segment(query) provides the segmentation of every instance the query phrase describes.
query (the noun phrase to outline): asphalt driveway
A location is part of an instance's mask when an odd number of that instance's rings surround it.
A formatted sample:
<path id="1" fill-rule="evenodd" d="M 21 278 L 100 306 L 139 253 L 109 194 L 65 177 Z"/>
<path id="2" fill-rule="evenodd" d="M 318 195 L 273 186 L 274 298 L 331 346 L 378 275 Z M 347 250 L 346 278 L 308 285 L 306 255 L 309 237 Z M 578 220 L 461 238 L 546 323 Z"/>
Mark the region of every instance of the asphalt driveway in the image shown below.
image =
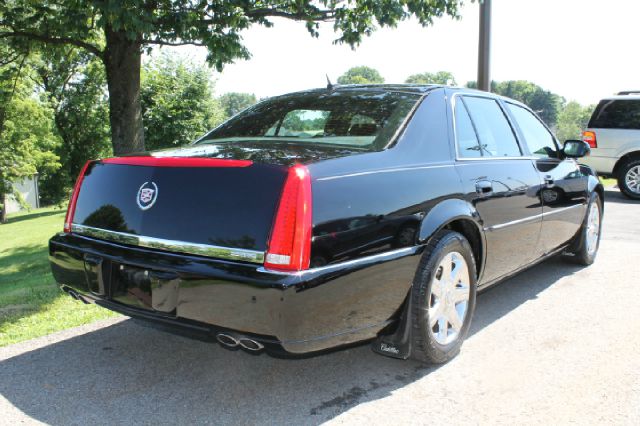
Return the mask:
<path id="1" fill-rule="evenodd" d="M 537 424 L 592 423 L 640 424 L 640 204 L 627 201 L 616 191 L 607 191 L 603 240 L 597 262 L 588 269 L 569 264 L 560 259 L 551 259 L 479 296 L 472 332 L 456 360 L 437 368 L 378 356 L 363 346 L 303 360 L 284 360 L 229 351 L 214 344 L 203 343 L 149 329 L 127 319 L 111 320 L 70 330 L 0 349 L 0 424 L 42 422 L 52 424 L 245 424 L 262 423 L 285 424 L 317 424 L 322 422 L 388 424 L 464 424 L 474 423 Z"/>

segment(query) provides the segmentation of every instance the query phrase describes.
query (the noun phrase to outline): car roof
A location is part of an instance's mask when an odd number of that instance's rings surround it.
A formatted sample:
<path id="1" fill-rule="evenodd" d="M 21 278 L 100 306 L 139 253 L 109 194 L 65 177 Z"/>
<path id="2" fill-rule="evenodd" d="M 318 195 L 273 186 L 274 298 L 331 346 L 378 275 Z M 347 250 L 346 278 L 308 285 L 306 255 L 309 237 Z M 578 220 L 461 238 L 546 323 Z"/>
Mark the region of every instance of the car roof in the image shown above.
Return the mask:
<path id="1" fill-rule="evenodd" d="M 293 92 L 274 97 L 287 96 L 309 94 L 329 91 L 338 92 L 358 91 L 383 92 L 391 92 L 406 93 L 423 94 L 434 89 L 444 87 L 443 85 L 426 85 L 404 84 L 351 84 L 345 85 L 335 84 L 330 87 L 329 86 Z"/>
<path id="2" fill-rule="evenodd" d="M 343 85 L 335 84 L 331 88 L 327 87 L 311 89 L 279 95 L 264 99 L 264 101 L 269 100 L 285 99 L 288 97 L 309 94 L 320 93 L 324 93 L 328 91 L 337 92 L 346 92 L 351 91 L 379 93 L 382 92 L 408 93 L 419 95 L 424 95 L 431 91 L 438 89 L 446 89 L 463 94 L 478 95 L 495 99 L 499 99 L 530 109 L 527 105 L 517 100 L 489 92 L 463 87 L 451 86 L 435 84 L 355 84 Z"/>
<path id="3" fill-rule="evenodd" d="M 616 95 L 608 97 L 603 98 L 601 99 L 602 101 L 615 100 L 640 100 L 640 94 L 630 94 L 628 95 Z"/>
<path id="4" fill-rule="evenodd" d="M 356 91 L 387 92 L 425 94 L 436 89 L 449 89 L 457 92 L 475 94 L 502 99 L 518 103 L 517 101 L 492 93 L 469 88 L 443 85 L 437 84 L 354 84 L 342 85 L 336 84 L 331 87 L 324 87 L 294 92 L 272 97 L 275 98 L 323 92 L 329 91 L 338 92 Z"/>

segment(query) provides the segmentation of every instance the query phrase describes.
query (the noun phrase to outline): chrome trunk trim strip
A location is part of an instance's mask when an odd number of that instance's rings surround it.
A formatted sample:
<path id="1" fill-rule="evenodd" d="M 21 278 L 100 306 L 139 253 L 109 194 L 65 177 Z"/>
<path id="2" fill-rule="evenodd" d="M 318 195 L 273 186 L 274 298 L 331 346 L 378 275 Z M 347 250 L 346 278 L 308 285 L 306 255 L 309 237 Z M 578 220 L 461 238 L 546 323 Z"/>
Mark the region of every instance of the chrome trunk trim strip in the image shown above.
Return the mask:
<path id="1" fill-rule="evenodd" d="M 238 248 L 232 248 L 179 241 L 162 239 L 137 235 L 98 228 L 77 224 L 72 224 L 71 229 L 73 233 L 129 245 L 197 255 L 230 260 L 237 260 L 255 263 L 264 263 L 264 252 Z"/>

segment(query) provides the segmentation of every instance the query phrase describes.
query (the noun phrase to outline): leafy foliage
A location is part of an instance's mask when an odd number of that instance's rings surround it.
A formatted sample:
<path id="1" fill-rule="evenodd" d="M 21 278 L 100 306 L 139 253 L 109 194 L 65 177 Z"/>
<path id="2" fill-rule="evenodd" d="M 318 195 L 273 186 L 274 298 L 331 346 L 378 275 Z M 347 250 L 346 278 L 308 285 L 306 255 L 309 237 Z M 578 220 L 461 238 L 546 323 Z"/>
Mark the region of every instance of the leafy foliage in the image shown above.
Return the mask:
<path id="1" fill-rule="evenodd" d="M 0 199 L 4 202 L 5 196 L 13 192 L 12 183 L 26 176 L 32 175 L 39 171 L 44 172 L 51 172 L 60 167 L 57 155 L 53 152 L 60 141 L 54 133 L 53 118 L 52 111 L 41 104 L 38 100 L 28 96 L 28 86 L 21 82 L 21 86 L 2 107 L 4 116 L 2 130 L 0 134 Z M 0 80 L 0 85 L 4 85 L 8 82 Z"/>
<path id="2" fill-rule="evenodd" d="M 179 146 L 191 142 L 208 130 L 214 127 L 224 119 L 224 113 L 219 104 L 213 97 L 213 86 L 208 69 L 201 66 L 189 65 L 184 61 L 164 55 L 145 66 L 143 72 L 141 96 L 146 137 L 146 146 L 149 150 Z"/>
<path id="3" fill-rule="evenodd" d="M 5 200 L 7 195 L 13 193 L 13 182 L 40 171 L 50 171 L 59 167 L 58 158 L 53 152 L 59 141 L 53 132 L 52 112 L 32 96 L 33 91 L 32 76 L 28 75 L 29 69 L 26 65 L 29 57 L 28 50 L 12 47 L 0 38 L 0 203 L 2 207 L 0 222 L 6 222 Z"/>
<path id="4" fill-rule="evenodd" d="M 56 147 L 55 153 L 59 156 L 62 167 L 53 173 L 41 173 L 40 182 L 40 193 L 43 204 L 55 204 L 66 198 L 81 168 L 87 160 L 109 156 L 112 152 L 109 135 L 108 106 L 104 69 L 95 58 L 79 49 L 66 47 L 49 49 L 44 49 L 36 60 L 32 63 L 43 98 L 52 107 L 56 131 L 63 142 Z"/>
<path id="5" fill-rule="evenodd" d="M 385 80 L 377 70 L 373 68 L 365 66 L 359 66 L 351 68 L 342 75 L 337 80 L 338 84 L 382 84 Z"/>
<path id="6" fill-rule="evenodd" d="M 439 71 L 435 73 L 426 72 L 412 75 L 407 78 L 405 82 L 409 84 L 433 84 L 450 85 L 454 86 L 457 85 L 454 75 L 450 72 L 446 71 Z"/>
<path id="7" fill-rule="evenodd" d="M 330 113 L 327 111 L 308 113 L 304 111 L 292 111 L 287 114 L 282 123 L 282 128 L 288 131 L 299 132 L 305 132 L 309 131 L 317 133 L 322 132 Z"/>
<path id="8" fill-rule="evenodd" d="M 582 136 L 582 132 L 587 126 L 588 122 L 595 107 L 595 105 L 583 106 L 573 100 L 565 105 L 559 113 L 556 129 L 556 133 L 558 140 L 562 143 L 567 140 L 574 139 L 580 140 Z"/>
<path id="9" fill-rule="evenodd" d="M 534 83 L 522 80 L 511 80 L 502 82 L 491 81 L 491 91 L 500 95 L 515 99 L 527 105 L 538 114 L 543 121 L 550 127 L 554 127 L 557 121 L 559 112 L 564 100 L 561 96 L 546 90 Z M 477 88 L 477 82 L 467 82 L 467 87 L 473 88 Z"/>
<path id="10" fill-rule="evenodd" d="M 463 0 L 387 0 L 383 1 L 361 0 L 165 0 L 92 0 L 88 2 L 73 0 L 4 0 L 0 5 L 0 39 L 8 39 L 15 46 L 29 46 L 35 43 L 45 43 L 49 45 L 72 45 L 83 49 L 99 58 L 104 63 L 110 92 L 110 120 L 114 152 L 120 154 L 144 147 L 139 97 L 140 52 L 159 45 L 181 45 L 188 44 L 204 46 L 208 49 L 208 62 L 220 70 L 226 64 L 238 59 L 246 59 L 251 55 L 242 43 L 241 32 L 256 24 L 268 27 L 273 25 L 271 19 L 277 17 L 305 22 L 310 35 L 318 36 L 319 22 L 331 21 L 338 36 L 335 42 L 355 46 L 379 27 L 392 27 L 402 20 L 413 16 L 424 26 L 431 24 L 434 18 L 446 15 L 456 17 Z"/>
<path id="11" fill-rule="evenodd" d="M 229 118 L 235 115 L 241 111 L 253 105 L 257 102 L 256 96 L 254 94 L 246 93 L 235 92 L 231 92 L 223 95 L 219 97 L 219 103 L 225 114 L 226 118 Z"/>

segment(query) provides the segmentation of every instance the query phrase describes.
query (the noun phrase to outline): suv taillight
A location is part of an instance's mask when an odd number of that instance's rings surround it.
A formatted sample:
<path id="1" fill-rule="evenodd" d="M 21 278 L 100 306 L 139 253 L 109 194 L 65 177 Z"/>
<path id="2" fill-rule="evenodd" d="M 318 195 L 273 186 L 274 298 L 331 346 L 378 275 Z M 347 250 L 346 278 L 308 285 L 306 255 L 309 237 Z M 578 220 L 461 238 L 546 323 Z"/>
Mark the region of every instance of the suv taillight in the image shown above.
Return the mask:
<path id="1" fill-rule="evenodd" d="M 582 138 L 584 142 L 588 143 L 591 148 L 597 148 L 597 141 L 595 132 L 591 131 L 583 131 Z"/>
<path id="2" fill-rule="evenodd" d="M 265 268 L 283 271 L 298 271 L 308 269 L 310 260 L 312 225 L 312 204 L 311 181 L 308 169 L 302 165 L 297 165 L 290 168 L 284 185 L 279 204 L 266 255 Z"/>
<path id="3" fill-rule="evenodd" d="M 91 160 L 87 161 L 81 170 L 74 186 L 68 206 L 67 212 L 65 217 L 63 229 L 65 233 L 71 233 L 71 227 L 75 212 L 75 210 L 79 192 L 81 187 L 84 176 L 88 167 L 92 162 Z"/>

